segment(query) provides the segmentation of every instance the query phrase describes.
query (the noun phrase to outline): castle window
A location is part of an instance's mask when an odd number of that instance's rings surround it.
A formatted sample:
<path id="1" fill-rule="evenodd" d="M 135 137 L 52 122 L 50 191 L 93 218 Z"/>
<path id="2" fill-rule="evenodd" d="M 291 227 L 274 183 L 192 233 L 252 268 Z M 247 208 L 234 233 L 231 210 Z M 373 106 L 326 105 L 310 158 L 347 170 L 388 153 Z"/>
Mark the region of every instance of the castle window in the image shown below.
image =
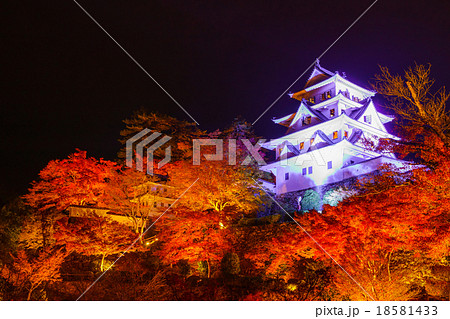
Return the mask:
<path id="1" fill-rule="evenodd" d="M 344 138 L 348 139 L 348 131 L 344 131 Z"/>
<path id="2" fill-rule="evenodd" d="M 153 202 L 153 207 L 156 208 L 157 207 L 157 203 L 155 202 Z"/>
<path id="3" fill-rule="evenodd" d="M 331 98 L 331 91 L 327 91 L 326 93 L 326 97 L 327 99 Z"/>
<path id="4" fill-rule="evenodd" d="M 327 165 L 328 169 L 332 169 L 332 161 L 328 161 Z"/>
<path id="5" fill-rule="evenodd" d="M 306 168 L 302 168 L 302 175 L 307 175 L 307 169 Z"/>
<path id="6" fill-rule="evenodd" d="M 301 142 L 299 146 L 299 147 L 301 151 L 304 147 L 304 142 Z"/>
<path id="7" fill-rule="evenodd" d="M 310 140 L 310 144 L 313 144 L 314 140 L 314 138 L 311 138 Z"/>
<path id="8" fill-rule="evenodd" d="M 315 103 L 315 97 L 313 97 L 315 96 L 311 97 L 307 100 L 311 103 Z"/>
<path id="9" fill-rule="evenodd" d="M 334 117 L 335 115 L 335 109 L 330 109 L 330 117 Z"/>
<path id="10" fill-rule="evenodd" d="M 326 93 L 322 93 L 321 96 L 322 101 L 326 100 L 326 95 L 327 97 Z"/>
<path id="11" fill-rule="evenodd" d="M 312 174 L 313 171 L 313 167 L 311 166 L 309 167 L 308 168 L 308 174 Z"/>
<path id="12" fill-rule="evenodd" d="M 311 116 L 307 116 L 305 119 L 304 124 L 305 122 L 305 125 L 311 124 Z"/>
<path id="13" fill-rule="evenodd" d="M 277 146 L 277 156 L 281 156 L 280 155 L 282 151 L 282 146 Z"/>
<path id="14" fill-rule="evenodd" d="M 338 137 L 338 131 L 334 131 L 333 134 L 333 139 L 337 139 Z"/>
<path id="15" fill-rule="evenodd" d="M 289 173 L 285 173 L 285 180 L 289 180 Z"/>
<path id="16" fill-rule="evenodd" d="M 368 116 L 364 116 L 364 122 L 370 124 L 371 124 L 371 115 L 366 115 Z"/>

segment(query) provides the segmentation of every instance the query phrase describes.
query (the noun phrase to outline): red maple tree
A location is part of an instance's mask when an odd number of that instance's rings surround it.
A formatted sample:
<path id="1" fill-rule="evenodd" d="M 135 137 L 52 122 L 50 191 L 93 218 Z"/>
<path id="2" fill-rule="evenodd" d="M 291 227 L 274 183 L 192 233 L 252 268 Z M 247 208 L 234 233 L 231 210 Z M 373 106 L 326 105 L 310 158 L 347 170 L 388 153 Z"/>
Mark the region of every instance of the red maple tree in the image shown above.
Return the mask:
<path id="1" fill-rule="evenodd" d="M 74 205 L 95 204 L 99 206 L 103 205 L 106 200 L 105 194 L 109 185 L 109 181 L 117 174 L 119 167 L 116 163 L 102 159 L 88 158 L 86 152 L 78 150 L 77 152 L 69 156 L 67 159 L 50 161 L 47 165 L 39 174 L 40 180 L 33 182 L 28 194 L 24 196 L 28 204 L 32 207 L 40 211 L 52 209 L 59 211 L 66 209 L 70 205 Z"/>
<path id="2" fill-rule="evenodd" d="M 211 211 L 200 212 L 182 211 L 178 210 L 178 217 L 174 219 L 170 219 L 164 220 L 158 236 L 160 244 L 160 249 L 155 252 L 165 264 L 174 264 L 181 260 L 188 260 L 190 263 L 207 262 L 207 276 L 210 277 L 211 271 L 211 264 L 220 262 L 226 252 L 230 251 L 232 247 L 231 233 L 229 228 L 221 222 L 221 219 L 218 213 Z"/>
<path id="3" fill-rule="evenodd" d="M 336 207 L 326 206 L 323 213 L 312 212 L 295 218 L 300 227 L 296 224 L 285 226 L 283 231 L 253 252 L 247 253 L 248 257 L 260 263 L 261 267 L 267 266 L 266 272 L 274 274 L 279 270 L 281 265 L 291 267 L 297 259 L 311 257 L 329 261 L 333 259 L 334 267 L 334 283 L 342 295 L 355 300 L 401 300 L 412 298 L 417 292 L 412 288 L 424 286 L 425 275 L 423 271 L 433 257 L 436 263 L 448 257 L 450 232 L 448 223 L 450 202 L 449 190 L 450 172 L 450 164 L 440 166 L 436 171 L 420 169 L 413 172 L 409 182 L 395 183 L 395 179 L 383 179 L 384 184 L 378 188 L 369 188 L 366 193 L 350 198 Z M 270 260 L 269 267 L 263 262 Z M 385 180 L 393 181 L 390 185 Z"/>
<path id="4" fill-rule="evenodd" d="M 26 300 L 31 300 L 33 293 L 39 287 L 43 288 L 44 284 L 59 281 L 61 280 L 60 273 L 60 267 L 67 254 L 62 248 L 46 248 L 35 252 L 23 250 L 19 250 L 16 255 L 12 255 L 12 262 L 5 265 L 1 270 L 0 275 L 20 291 L 24 288 L 27 292 Z"/>
<path id="5" fill-rule="evenodd" d="M 68 218 L 63 218 L 57 221 L 55 237 L 58 245 L 64 245 L 68 252 L 76 252 L 83 255 L 96 255 L 101 256 L 100 270 L 104 271 L 105 258 L 111 255 L 119 254 L 136 250 L 141 248 L 136 243 L 138 236 L 126 226 L 117 222 L 100 217 L 94 218 L 75 218 L 69 222 Z"/>
<path id="6" fill-rule="evenodd" d="M 64 210 L 71 205 L 89 205 L 103 206 L 111 202 L 110 197 L 111 181 L 117 179 L 119 167 L 116 163 L 100 159 L 88 158 L 85 151 L 78 151 L 67 158 L 68 159 L 50 161 L 47 165 L 39 174 L 40 180 L 33 182 L 28 194 L 24 196 L 26 203 L 34 210 L 34 214 L 39 217 L 41 225 L 44 245 L 48 245 L 55 217 Z"/>

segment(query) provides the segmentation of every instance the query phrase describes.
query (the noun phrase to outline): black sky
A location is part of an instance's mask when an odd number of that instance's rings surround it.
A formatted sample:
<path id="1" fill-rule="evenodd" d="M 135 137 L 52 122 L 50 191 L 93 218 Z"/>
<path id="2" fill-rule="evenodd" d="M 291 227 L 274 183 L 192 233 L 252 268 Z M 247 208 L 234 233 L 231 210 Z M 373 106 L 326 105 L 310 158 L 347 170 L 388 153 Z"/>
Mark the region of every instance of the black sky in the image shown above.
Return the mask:
<path id="1" fill-rule="evenodd" d="M 238 113 L 253 122 L 373 1 L 162 1 L 93 1 L 79 0 L 80 4 L 171 94 L 182 104 L 204 129 L 210 130 L 226 126 Z M 3 3 L 1 20 L 2 74 L 1 115 L 2 141 L 0 201 L 23 192 L 49 160 L 66 157 L 77 148 L 87 150 L 89 155 L 113 160 L 120 145 L 117 141 L 123 120 L 138 108 L 143 107 L 188 120 L 187 116 L 105 35 L 73 1 L 14 1 Z M 414 63 L 432 63 L 436 86 L 449 83 L 449 22 L 450 6 L 448 1 L 407 1 L 379 0 L 373 7 L 321 60 L 321 65 L 333 71 L 345 71 L 349 79 L 366 87 L 381 63 L 397 72 Z M 268 139 L 282 133 L 269 119 L 294 111 L 298 103 L 285 96 L 255 125 L 256 132 Z M 294 86 L 293 91 L 302 89 L 309 72 Z"/>

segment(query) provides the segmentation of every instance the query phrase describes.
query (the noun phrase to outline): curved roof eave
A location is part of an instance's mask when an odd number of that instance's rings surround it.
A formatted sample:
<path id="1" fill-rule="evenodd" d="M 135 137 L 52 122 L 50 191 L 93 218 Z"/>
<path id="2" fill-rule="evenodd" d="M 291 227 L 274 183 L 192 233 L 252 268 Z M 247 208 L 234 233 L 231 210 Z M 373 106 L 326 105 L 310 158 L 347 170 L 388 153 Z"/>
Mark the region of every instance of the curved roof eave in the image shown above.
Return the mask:
<path id="1" fill-rule="evenodd" d="M 315 131 L 320 130 L 320 125 L 323 125 L 325 123 L 329 124 L 330 122 L 341 121 L 346 121 L 356 127 L 372 133 L 376 135 L 380 135 L 386 138 L 391 138 L 399 141 L 399 138 L 391 133 L 382 131 L 365 123 L 360 122 L 343 113 L 339 116 L 322 123 L 309 127 L 303 130 L 297 131 L 281 137 L 266 142 L 261 146 L 267 149 L 271 150 L 281 143 L 281 141 L 288 140 L 293 140 L 298 139 L 295 135 L 301 135 L 311 133 L 311 137 Z"/>

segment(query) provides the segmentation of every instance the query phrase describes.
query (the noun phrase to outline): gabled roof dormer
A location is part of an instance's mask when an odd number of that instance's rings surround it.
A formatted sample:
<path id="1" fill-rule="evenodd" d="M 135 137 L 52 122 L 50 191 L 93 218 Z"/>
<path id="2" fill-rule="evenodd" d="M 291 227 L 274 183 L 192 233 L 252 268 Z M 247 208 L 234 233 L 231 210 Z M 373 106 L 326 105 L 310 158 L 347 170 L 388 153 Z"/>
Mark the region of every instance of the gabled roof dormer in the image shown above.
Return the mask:
<path id="1" fill-rule="evenodd" d="M 317 124 L 328 120 L 325 116 L 318 111 L 311 108 L 305 100 L 302 100 L 298 109 L 296 113 L 289 126 L 287 133 L 303 129 L 303 128 Z"/>
<path id="2" fill-rule="evenodd" d="M 378 112 L 375 108 L 373 101 L 369 98 L 364 103 L 363 107 L 353 111 L 349 115 L 350 117 L 358 121 L 366 124 L 376 128 L 382 131 L 387 132 L 386 127 L 385 129 L 384 124 L 388 122 L 393 120 L 394 118 L 393 116 L 385 115 Z"/>
<path id="3" fill-rule="evenodd" d="M 319 59 L 316 59 L 313 70 L 310 76 L 307 81 L 307 82 L 304 88 L 305 89 L 323 81 L 336 75 L 332 72 L 320 66 Z"/>
<path id="4" fill-rule="evenodd" d="M 272 121 L 277 124 L 279 124 L 288 128 L 286 134 L 303 129 L 305 128 L 328 120 L 328 118 L 319 111 L 314 109 L 310 106 L 306 100 L 302 100 L 298 109 L 296 112 L 280 118 L 273 118 Z"/>
<path id="5" fill-rule="evenodd" d="M 282 159 L 287 158 L 291 156 L 295 156 L 300 154 L 299 150 L 290 142 L 289 141 L 285 141 L 283 144 L 278 156 L 278 158 Z"/>
<path id="6" fill-rule="evenodd" d="M 334 144 L 330 139 L 323 131 L 319 130 L 317 130 L 313 135 L 310 141 L 310 148 L 309 150 L 316 148 L 320 148 L 325 146 Z"/>

